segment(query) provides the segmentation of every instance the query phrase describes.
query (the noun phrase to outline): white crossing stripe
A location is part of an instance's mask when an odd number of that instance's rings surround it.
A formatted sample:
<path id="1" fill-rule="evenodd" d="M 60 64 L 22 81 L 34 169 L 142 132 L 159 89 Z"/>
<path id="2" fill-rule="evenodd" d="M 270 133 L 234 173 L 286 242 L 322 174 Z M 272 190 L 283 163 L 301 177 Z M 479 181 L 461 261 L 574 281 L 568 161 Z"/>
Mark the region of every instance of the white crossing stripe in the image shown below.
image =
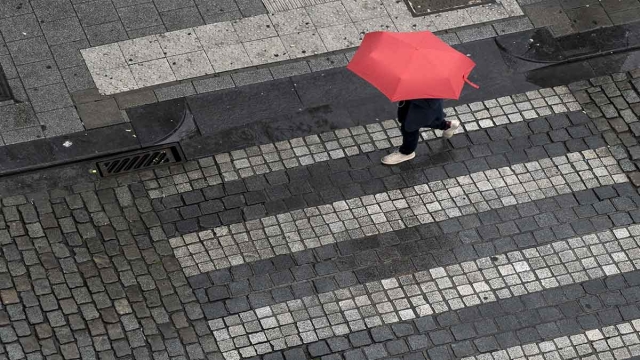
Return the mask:
<path id="1" fill-rule="evenodd" d="M 206 157 L 199 160 L 205 174 L 198 175 L 194 179 L 204 178 L 209 186 L 262 174 L 353 156 L 400 146 L 402 141 L 397 120 L 385 120 L 380 123 L 335 130 L 328 133 L 297 138 L 216 155 L 212 157 Z M 462 125 L 458 132 L 468 132 L 502 125 L 518 123 L 549 115 L 583 110 L 566 86 L 554 87 L 467 104 L 445 109 L 447 120 L 459 120 Z M 189 179 L 180 179 L 176 176 L 175 183 L 180 185 L 161 187 L 157 181 L 145 182 L 150 198 L 158 198 L 192 190 L 192 186 L 186 186 Z M 426 130 L 420 134 L 423 140 L 430 140 L 441 136 L 442 130 Z"/>
<path id="2" fill-rule="evenodd" d="M 631 321 L 598 329 L 589 330 L 580 334 L 559 337 L 548 341 L 515 346 L 504 350 L 464 358 L 461 360 L 482 360 L 533 359 L 537 360 L 548 359 L 565 359 L 602 360 L 606 359 L 617 360 L 628 359 L 634 356 L 640 356 L 640 319 L 635 319 Z"/>
<path id="3" fill-rule="evenodd" d="M 413 32 L 426 30 L 441 31 L 461 26 L 469 26 L 524 15 L 517 0 L 499 0 L 489 6 L 478 6 L 482 11 L 473 12 L 472 8 L 413 18 L 403 2 L 395 0 L 338 0 L 273 14 L 264 14 L 188 28 L 102 45 L 81 50 L 83 58 L 100 94 L 109 95 L 252 67 L 305 58 L 316 55 L 352 49 L 360 45 L 365 33 L 380 30 Z M 451 21 L 447 14 L 463 17 L 462 21 Z"/>
<path id="4" fill-rule="evenodd" d="M 230 359 L 249 357 L 374 327 L 505 299 L 640 269 L 640 224 L 624 227 L 560 241 L 528 249 L 515 251 L 403 276 L 395 277 L 289 301 L 209 321 L 209 325 L 225 358 Z"/>
<path id="5" fill-rule="evenodd" d="M 328 244 L 354 239 L 448 219 L 573 192 L 608 185 L 627 182 L 627 178 L 608 148 L 599 148 L 516 165 L 483 171 L 397 190 L 380 193 L 284 213 L 255 220 L 188 234 L 170 239 L 170 244 L 186 276 L 192 276 L 205 272 L 318 247 Z"/>

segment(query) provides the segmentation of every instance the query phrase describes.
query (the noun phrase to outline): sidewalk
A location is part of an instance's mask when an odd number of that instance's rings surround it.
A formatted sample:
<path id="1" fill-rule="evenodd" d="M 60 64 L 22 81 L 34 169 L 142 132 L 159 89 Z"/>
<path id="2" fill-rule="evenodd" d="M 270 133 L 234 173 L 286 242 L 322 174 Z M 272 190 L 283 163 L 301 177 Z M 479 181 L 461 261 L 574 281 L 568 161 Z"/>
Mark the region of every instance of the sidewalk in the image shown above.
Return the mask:
<path id="1" fill-rule="evenodd" d="M 257 145 L 281 140 L 283 136 L 300 136 L 390 119 L 394 117 L 394 107 L 371 87 L 341 67 L 274 80 L 194 95 L 127 109 L 123 113 L 130 122 L 103 127 L 50 139 L 45 139 L 0 147 L 4 160 L 0 165 L 0 173 L 5 174 L 40 166 L 49 166 L 153 145 L 182 126 L 181 131 L 198 135 L 172 141 L 180 141 L 188 157 L 193 158 L 233 150 L 230 146 L 239 147 Z M 556 86 L 611 73 L 628 71 L 640 66 L 637 53 L 633 51 L 610 55 L 608 51 L 624 49 L 640 44 L 639 37 L 640 25 L 634 24 L 594 31 L 595 36 L 585 35 L 589 39 L 609 39 L 610 41 L 586 41 L 581 34 L 560 37 L 561 44 L 543 29 L 532 30 L 453 46 L 474 58 L 481 70 L 472 73 L 472 80 L 482 85 L 481 91 L 466 89 L 461 98 L 463 104 L 536 89 Z M 594 54 L 595 58 L 551 66 L 546 60 L 550 55 L 566 62 L 577 50 L 579 55 Z M 520 44 L 527 44 L 533 35 L 539 47 L 547 49 L 546 53 L 525 53 L 529 58 L 521 56 L 524 50 Z M 575 48 L 578 40 L 583 47 Z M 596 57 L 599 51 L 606 53 Z"/>
<path id="2" fill-rule="evenodd" d="M 145 36 L 237 20 L 239 25 L 265 19 L 267 9 L 257 0 L 218 3 L 210 0 L 162 1 L 149 2 L 105 1 L 96 2 L 75 0 L 38 1 L 25 4 L 16 0 L 10 0 L 0 7 L 0 30 L 4 38 L 0 41 L 0 60 L 16 103 L 2 103 L 0 110 L 0 125 L 1 145 L 25 142 L 126 123 L 128 120 L 122 110 L 139 105 L 199 93 L 291 76 L 345 65 L 348 59 L 341 53 L 329 53 L 300 61 L 272 65 L 262 68 L 251 68 L 215 76 L 152 87 L 118 96 L 100 96 L 80 50 L 120 42 Z M 574 5 L 562 3 L 566 10 L 553 17 L 545 17 L 544 9 L 560 9 L 560 2 L 520 3 L 526 16 L 494 21 L 504 15 L 496 4 L 478 8 L 473 11 L 462 10 L 449 15 L 445 13 L 429 16 L 445 20 L 435 30 L 458 25 L 467 27 L 449 29 L 439 34 L 451 43 L 466 42 L 531 28 L 549 25 L 559 35 L 574 31 L 582 31 L 593 26 L 606 26 L 634 20 L 631 15 L 636 8 L 636 1 L 629 1 L 622 5 L 618 3 L 606 3 L 569 9 Z M 416 30 L 430 21 L 411 18 L 403 2 L 384 3 L 385 10 L 395 23 L 405 26 L 416 24 Z M 346 15 L 352 25 L 369 13 L 345 3 Z M 470 16 L 474 23 L 484 23 L 474 28 L 468 21 L 454 22 L 453 14 Z M 327 7 L 342 3 L 334 2 L 321 5 Z M 580 21 L 572 23 L 568 19 L 580 17 Z M 316 14 L 314 19 L 324 19 L 323 15 Z"/>

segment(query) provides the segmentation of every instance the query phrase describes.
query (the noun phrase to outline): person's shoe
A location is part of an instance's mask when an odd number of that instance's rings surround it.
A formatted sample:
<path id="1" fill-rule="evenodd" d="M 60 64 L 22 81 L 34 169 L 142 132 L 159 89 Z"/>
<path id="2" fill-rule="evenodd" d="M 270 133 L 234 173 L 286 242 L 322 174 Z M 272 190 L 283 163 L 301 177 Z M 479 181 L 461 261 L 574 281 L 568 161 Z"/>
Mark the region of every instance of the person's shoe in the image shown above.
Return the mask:
<path id="1" fill-rule="evenodd" d="M 398 151 L 395 152 L 385 156 L 381 159 L 381 162 L 386 165 L 395 165 L 412 159 L 415 158 L 415 152 L 412 153 L 407 155 L 403 154 Z"/>
<path id="2" fill-rule="evenodd" d="M 443 133 L 443 137 L 446 138 L 451 138 L 459 127 L 460 127 L 460 121 L 458 120 L 453 120 L 451 121 L 447 121 L 448 127 Z"/>

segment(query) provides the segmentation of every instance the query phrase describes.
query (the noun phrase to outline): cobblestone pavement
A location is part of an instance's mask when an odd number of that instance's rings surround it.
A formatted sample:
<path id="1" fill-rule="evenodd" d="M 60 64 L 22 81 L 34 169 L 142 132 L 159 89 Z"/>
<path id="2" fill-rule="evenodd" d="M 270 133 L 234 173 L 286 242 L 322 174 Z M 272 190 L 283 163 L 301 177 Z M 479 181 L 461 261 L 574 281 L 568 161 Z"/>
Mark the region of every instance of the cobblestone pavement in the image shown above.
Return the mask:
<path id="1" fill-rule="evenodd" d="M 412 18 L 403 1 L 390 0 L 342 1 L 176 0 L 4 0 L 0 5 L 0 62 L 14 99 L 0 104 L 0 146 L 26 142 L 122 124 L 128 121 L 122 110 L 138 105 L 302 74 L 346 65 L 352 48 L 357 44 L 362 33 L 380 28 L 401 30 L 432 29 L 452 45 L 542 27 L 549 27 L 556 36 L 635 21 L 640 17 L 639 0 L 609 1 L 506 0 L 492 5 L 434 15 L 427 18 Z M 199 28 L 201 34 L 221 28 L 233 29 L 236 38 L 222 40 L 210 37 L 196 41 L 202 47 L 180 49 L 167 59 L 159 45 Z M 81 51 L 102 46 L 122 48 L 127 57 L 119 67 L 102 68 L 82 57 Z M 137 90 L 114 96 L 102 96 L 98 89 L 113 91 Z M 288 54 L 274 59 L 268 51 L 276 47 Z M 151 46 L 144 53 L 128 51 L 146 42 Z M 256 69 L 254 65 L 271 63 L 278 62 Z M 326 55 L 309 57 L 313 52 Z M 156 35 L 168 41 L 156 41 Z M 233 65 L 225 58 L 235 58 Z M 282 58 L 290 58 L 288 62 L 281 63 Z"/>
<path id="2" fill-rule="evenodd" d="M 180 165 L 0 199 L 0 359 L 237 359 L 479 359 L 622 359 L 640 355 L 640 198 L 638 194 L 640 149 L 637 138 L 640 133 L 640 70 L 459 106 L 446 111 L 461 120 L 465 128 L 448 141 L 425 131 L 417 159 L 393 168 L 380 165 L 379 160 L 399 138 L 393 120 L 209 156 Z"/>

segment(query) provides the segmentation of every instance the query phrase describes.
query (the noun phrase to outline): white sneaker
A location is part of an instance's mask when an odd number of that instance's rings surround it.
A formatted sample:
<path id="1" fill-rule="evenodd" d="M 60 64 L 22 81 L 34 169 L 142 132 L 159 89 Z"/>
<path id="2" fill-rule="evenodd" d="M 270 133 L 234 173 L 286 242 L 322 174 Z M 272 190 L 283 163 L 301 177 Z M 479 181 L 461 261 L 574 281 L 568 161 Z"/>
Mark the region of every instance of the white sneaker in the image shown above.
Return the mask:
<path id="1" fill-rule="evenodd" d="M 395 165 L 412 159 L 415 158 L 415 152 L 412 153 L 407 155 L 401 153 L 397 151 L 395 152 L 385 156 L 381 159 L 381 162 L 386 165 Z"/>
<path id="2" fill-rule="evenodd" d="M 442 136 L 445 138 L 451 138 L 459 127 L 460 127 L 460 121 L 458 120 L 453 120 L 451 121 L 447 121 L 448 126 L 449 125 L 448 129 L 444 131 Z"/>

